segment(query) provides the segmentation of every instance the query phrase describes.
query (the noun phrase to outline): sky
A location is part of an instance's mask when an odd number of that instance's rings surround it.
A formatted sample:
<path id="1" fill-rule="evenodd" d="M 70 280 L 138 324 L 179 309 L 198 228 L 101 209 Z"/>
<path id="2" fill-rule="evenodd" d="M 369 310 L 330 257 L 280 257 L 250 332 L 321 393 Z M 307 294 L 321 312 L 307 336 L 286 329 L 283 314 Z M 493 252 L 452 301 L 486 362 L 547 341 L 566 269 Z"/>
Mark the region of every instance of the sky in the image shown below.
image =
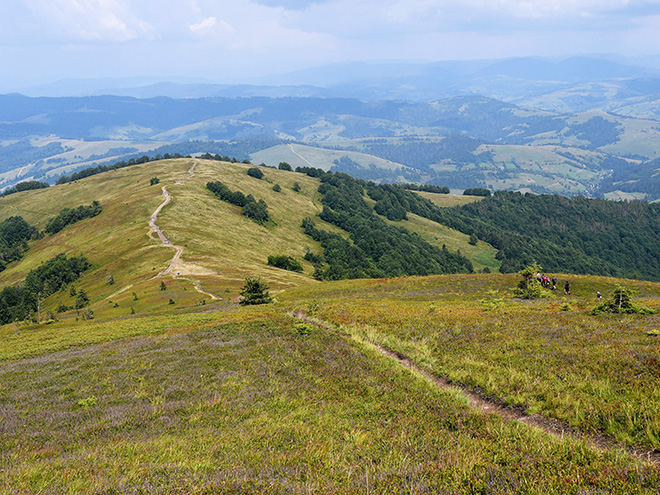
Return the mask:
<path id="1" fill-rule="evenodd" d="M 288 72 L 298 69 L 346 61 L 366 60 L 427 61 L 489 59 L 523 56 L 560 56 L 601 53 L 635 56 L 658 54 L 660 43 L 660 0 L 230 0 L 2 0 L 0 7 L 0 79 L 5 81 L 44 82 L 67 78 L 86 78 L 148 76 L 175 78 L 190 77 L 222 82 Z"/>

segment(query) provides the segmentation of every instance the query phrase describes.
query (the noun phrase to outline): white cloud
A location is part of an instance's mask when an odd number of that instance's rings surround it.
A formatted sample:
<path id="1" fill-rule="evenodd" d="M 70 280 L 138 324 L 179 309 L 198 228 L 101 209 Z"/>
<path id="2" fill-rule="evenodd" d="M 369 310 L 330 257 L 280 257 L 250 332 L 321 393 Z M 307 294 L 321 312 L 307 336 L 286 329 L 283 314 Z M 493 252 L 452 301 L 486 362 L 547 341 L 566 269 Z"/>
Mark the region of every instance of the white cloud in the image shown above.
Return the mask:
<path id="1" fill-rule="evenodd" d="M 472 58 L 604 52 L 646 53 L 657 49 L 660 0 L 165 0 L 5 0 L 0 3 L 0 47 L 21 46 L 35 46 L 33 59 L 43 58 L 43 66 L 58 65 L 53 55 L 65 45 L 88 47 L 80 52 L 91 59 L 103 57 L 109 73 L 128 66 L 127 55 L 133 55 L 135 66 L 149 69 L 153 60 L 162 60 L 161 64 L 206 72 L 210 60 L 218 66 L 279 67 L 283 70 L 345 60 L 368 59 L 422 59 Z"/>
<path id="2" fill-rule="evenodd" d="M 149 23 L 133 15 L 128 1 L 124 0 L 25 0 L 26 5 L 32 13 L 42 36 L 70 42 L 82 41 L 95 42 L 123 42 L 151 35 L 153 30 Z"/>
<path id="3" fill-rule="evenodd" d="M 214 17 L 208 17 L 199 23 L 195 24 L 190 24 L 189 29 L 194 32 L 206 31 L 212 28 L 217 25 L 217 19 Z"/>

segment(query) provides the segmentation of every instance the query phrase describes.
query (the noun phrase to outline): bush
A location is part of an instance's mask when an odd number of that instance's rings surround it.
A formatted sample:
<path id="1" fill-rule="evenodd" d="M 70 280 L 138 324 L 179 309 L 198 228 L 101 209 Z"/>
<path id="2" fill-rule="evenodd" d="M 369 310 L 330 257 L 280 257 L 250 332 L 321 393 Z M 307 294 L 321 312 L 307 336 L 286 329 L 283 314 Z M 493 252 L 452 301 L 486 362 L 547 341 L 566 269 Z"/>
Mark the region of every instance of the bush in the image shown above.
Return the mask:
<path id="1" fill-rule="evenodd" d="M 282 170 L 289 171 L 293 171 L 293 170 L 290 164 L 286 162 L 280 162 L 278 166 L 279 169 Z"/>
<path id="2" fill-rule="evenodd" d="M 150 185 L 156 185 L 160 182 L 158 177 L 152 177 L 150 181 Z"/>
<path id="3" fill-rule="evenodd" d="M 298 182 L 294 182 L 292 187 L 293 191 L 297 192 L 301 191 L 301 187 Z"/>
<path id="4" fill-rule="evenodd" d="M 258 168 L 256 167 L 252 167 L 248 169 L 247 174 L 250 176 L 258 179 L 262 179 L 264 176 L 263 172 Z"/>
<path id="5" fill-rule="evenodd" d="M 79 289 L 77 297 L 75 303 L 75 308 L 77 309 L 81 309 L 88 305 L 89 303 L 89 298 L 86 293 L 83 289 Z"/>
<path id="6" fill-rule="evenodd" d="M 273 191 L 277 192 L 281 192 L 281 186 L 279 184 L 275 184 L 272 189 L 273 189 Z"/>
<path id="7" fill-rule="evenodd" d="M 525 299 L 534 299 L 542 297 L 542 288 L 536 277 L 539 272 L 541 272 L 542 268 L 538 263 L 534 262 L 532 264 L 519 272 L 519 273 L 523 278 L 519 283 L 518 288 L 514 291 L 516 296 Z"/>
<path id="8" fill-rule="evenodd" d="M 639 305 L 632 301 L 632 297 L 635 293 L 633 290 L 617 284 L 611 294 L 610 300 L 603 302 L 594 308 L 592 310 L 592 314 L 596 315 L 604 313 L 635 314 L 655 314 L 656 311 L 647 307 Z"/>
<path id="9" fill-rule="evenodd" d="M 272 303 L 272 298 L 269 293 L 269 286 L 258 277 L 246 277 L 244 285 L 240 291 L 242 298 L 239 303 L 242 305 L 254 305 Z"/>
<path id="10" fill-rule="evenodd" d="M 242 208 L 242 214 L 247 217 L 253 220 L 262 225 L 269 220 L 269 216 L 268 212 L 267 205 L 264 200 L 255 201 L 253 197 L 249 194 L 247 204 Z"/>
<path id="11" fill-rule="evenodd" d="M 280 255 L 274 256 L 268 256 L 268 265 L 287 270 L 301 273 L 303 270 L 303 266 L 299 261 L 294 258 L 290 256 Z"/>
<path id="12" fill-rule="evenodd" d="M 294 329 L 297 334 L 301 336 L 304 336 L 309 335 L 313 332 L 314 328 L 315 327 L 311 324 L 306 322 L 302 322 L 295 324 Z"/>

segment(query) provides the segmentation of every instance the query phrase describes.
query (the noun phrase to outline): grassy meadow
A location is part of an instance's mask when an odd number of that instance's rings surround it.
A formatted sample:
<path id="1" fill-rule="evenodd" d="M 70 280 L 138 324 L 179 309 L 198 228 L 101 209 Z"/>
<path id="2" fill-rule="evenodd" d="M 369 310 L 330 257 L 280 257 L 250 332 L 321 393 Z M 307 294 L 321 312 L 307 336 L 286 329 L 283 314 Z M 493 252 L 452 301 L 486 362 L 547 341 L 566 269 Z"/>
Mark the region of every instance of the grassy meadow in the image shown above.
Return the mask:
<path id="1" fill-rule="evenodd" d="M 513 299 L 512 292 L 519 275 L 460 275 L 330 284 L 317 288 L 300 288 L 286 296 L 318 301 L 316 316 L 358 339 L 375 343 L 410 357 L 422 368 L 510 405 L 525 408 L 529 414 L 540 414 L 584 431 L 603 433 L 626 445 L 660 450 L 660 388 L 656 385 L 660 374 L 660 341 L 653 335 L 660 323 L 659 315 L 645 316 L 634 315 L 592 316 L 589 311 L 596 305 L 596 290 L 606 295 L 619 280 L 607 278 L 559 275 L 558 288 L 568 277 L 572 286 L 572 296 L 547 289 L 545 298 L 532 301 Z M 638 298 L 645 305 L 660 311 L 660 285 L 646 282 L 625 281 L 628 286 L 639 289 Z"/>
<path id="2" fill-rule="evenodd" d="M 444 391 L 357 340 L 292 319 L 277 305 L 261 308 L 244 308 L 171 318 L 167 328 L 163 318 L 141 318 L 143 325 L 132 336 L 107 334 L 96 343 L 64 348 L 73 333 L 60 334 L 62 351 L 43 350 L 28 358 L 9 357 L 0 367 L 0 487 L 4 493 L 562 493 L 582 491 L 592 493 L 653 493 L 660 482 L 659 468 L 634 460 L 622 451 L 606 452 L 592 449 L 584 441 L 553 438 L 534 428 L 469 409 L 462 395 Z"/>
<path id="3" fill-rule="evenodd" d="M 189 159 L 144 164 L 95 176 L 70 184 L 0 198 L 0 220 L 18 214 L 41 228 L 59 209 L 100 200 L 104 212 L 32 243 L 24 259 L 0 273 L 0 286 L 17 283 L 32 269 L 61 251 L 88 256 L 94 268 L 74 284 L 88 293 L 95 319 L 83 320 L 83 312 L 67 311 L 48 323 L 15 323 L 0 327 L 0 494 L 144 493 L 427 494 L 489 493 L 565 494 L 658 493 L 660 466 L 629 451 L 660 451 L 660 357 L 659 316 L 591 316 L 597 289 L 605 296 L 619 282 L 635 289 L 640 303 L 660 311 L 659 283 L 559 274 L 560 286 L 569 278 L 573 295 L 548 290 L 541 300 L 525 301 L 511 297 L 520 276 L 496 274 L 454 275 L 319 283 L 311 278 L 312 267 L 305 261 L 303 275 L 267 266 L 268 254 L 285 254 L 301 260 L 306 247 L 320 253 L 320 247 L 300 230 L 301 219 L 321 211 L 316 180 L 300 174 L 265 168 L 263 181 L 246 176 L 248 165 Z M 576 434 L 559 437 L 499 415 L 470 407 L 463 392 L 442 390 L 434 381 L 378 351 L 378 345 L 410 358 L 418 367 L 497 402 L 545 417 Z M 263 227 L 242 216 L 238 208 L 215 198 L 204 185 L 215 179 L 267 202 L 272 220 Z M 271 287 L 275 303 L 255 308 L 237 305 L 238 291 L 247 275 L 260 275 Z M 467 251 L 467 239 L 412 215 L 405 226 L 434 242 Z M 174 248 L 162 245 L 149 228 L 149 218 L 163 200 L 162 185 L 173 197 L 156 222 L 183 254 L 171 273 L 157 278 L 172 260 Z M 494 250 L 480 241 L 468 255 L 495 271 Z M 74 298 L 67 289 L 46 299 L 44 311 L 53 310 L 59 301 L 72 305 Z M 597 433 L 620 443 L 617 447 L 597 448 L 588 438 Z M 459 203 L 477 198 L 438 196 Z M 302 311 L 314 324 L 291 316 Z M 340 231 L 316 218 L 322 229 Z M 217 299 L 199 291 L 199 283 Z M 161 184 L 148 185 L 155 175 Z M 296 181 L 303 191 L 291 190 Z"/>

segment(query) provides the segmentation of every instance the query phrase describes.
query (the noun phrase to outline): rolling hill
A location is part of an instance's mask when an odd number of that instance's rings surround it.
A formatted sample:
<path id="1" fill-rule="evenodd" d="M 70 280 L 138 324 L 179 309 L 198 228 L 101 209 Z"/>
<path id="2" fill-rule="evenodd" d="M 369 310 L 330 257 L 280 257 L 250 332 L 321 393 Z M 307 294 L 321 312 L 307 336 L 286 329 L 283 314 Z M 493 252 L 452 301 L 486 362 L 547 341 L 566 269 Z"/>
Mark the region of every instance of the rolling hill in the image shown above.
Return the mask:
<path id="1" fill-rule="evenodd" d="M 654 493 L 660 481 L 657 315 L 592 315 L 597 290 L 607 298 L 620 283 L 636 290 L 635 300 L 652 310 L 660 310 L 660 283 L 558 273 L 559 283 L 571 281 L 571 294 L 545 289 L 540 300 L 512 298 L 518 274 L 456 273 L 350 280 L 316 280 L 336 258 L 370 252 L 367 265 L 385 271 L 397 253 L 376 257 L 380 239 L 460 262 L 459 248 L 478 267 L 497 267 L 495 247 L 428 218 L 445 213 L 456 225 L 481 216 L 486 223 L 493 201 L 520 205 L 516 214 L 523 219 L 529 201 L 557 202 L 567 223 L 572 207 L 593 208 L 589 200 L 502 194 L 484 198 L 411 191 L 390 185 L 382 186 L 310 167 L 296 172 L 258 166 L 264 177 L 249 171 L 254 165 L 193 158 L 145 162 L 62 184 L 0 197 L 0 223 L 18 214 L 41 231 L 60 210 L 98 201 L 103 211 L 50 235 L 34 235 L 21 259 L 0 272 L 0 288 L 17 285 L 60 253 L 86 256 L 92 267 L 42 300 L 39 314 L 0 327 L 0 486 L 8 493 L 105 493 L 135 491 L 202 493 L 511 492 L 543 493 L 584 491 Z M 259 223 L 243 214 L 240 206 L 220 199 L 206 186 L 210 181 L 266 202 L 269 219 Z M 253 275 L 268 283 L 275 302 L 259 306 L 239 306 L 239 288 Z M 302 264 L 302 273 L 269 266 L 270 255 L 290 256 Z M 645 210 L 634 202 L 622 209 L 641 218 Z M 323 232 L 318 241 L 307 233 L 310 219 Z M 619 217 L 620 204 L 605 202 L 610 217 Z M 74 304 L 83 291 L 90 305 L 63 309 Z"/>
<path id="2" fill-rule="evenodd" d="M 657 157 L 660 133 L 657 120 L 619 115 L 598 109 L 577 113 L 562 113 L 535 109 L 477 95 L 461 96 L 430 102 L 388 100 L 370 101 L 342 98 L 269 98 L 265 97 L 173 99 L 163 97 L 144 99 L 114 96 L 75 98 L 30 98 L 19 95 L 1 95 L 0 106 L 0 179 L 6 188 L 21 180 L 45 180 L 53 183 L 59 176 L 94 164 L 106 164 L 142 156 L 185 155 L 209 152 L 276 165 L 281 161 L 345 171 L 363 178 L 383 182 L 431 183 L 458 189 L 469 187 L 593 195 L 613 172 L 607 160 L 623 158 L 633 167 Z M 659 198 L 641 190 L 629 192 L 653 201 Z"/>

